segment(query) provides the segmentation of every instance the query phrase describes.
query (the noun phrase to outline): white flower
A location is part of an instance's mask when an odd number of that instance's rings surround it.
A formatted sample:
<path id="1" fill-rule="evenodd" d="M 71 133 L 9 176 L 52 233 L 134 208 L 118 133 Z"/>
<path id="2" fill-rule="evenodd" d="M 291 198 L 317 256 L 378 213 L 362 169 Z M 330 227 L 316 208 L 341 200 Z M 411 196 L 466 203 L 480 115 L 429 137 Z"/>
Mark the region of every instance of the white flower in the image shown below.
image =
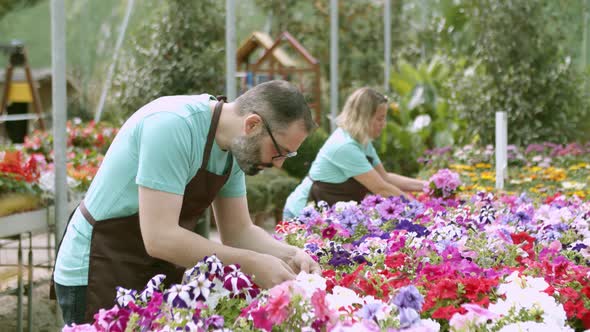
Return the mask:
<path id="1" fill-rule="evenodd" d="M 207 298 L 205 302 L 209 308 L 214 309 L 215 309 L 218 304 L 220 299 L 223 298 L 230 297 L 228 296 L 232 293 L 230 291 L 224 288 L 223 283 L 222 281 L 216 278 L 213 281 L 213 287 L 211 290 L 211 292 Z"/>
<path id="2" fill-rule="evenodd" d="M 560 326 L 550 323 L 540 323 L 529 321 L 525 322 L 518 322 L 507 325 L 502 328 L 499 332 L 543 332 L 547 331 L 548 332 L 569 331 L 573 332 L 574 330 L 569 327 L 565 326 Z"/>
<path id="3" fill-rule="evenodd" d="M 131 290 L 121 287 L 117 287 L 116 290 L 117 291 L 116 296 L 116 300 L 117 304 L 121 307 L 125 307 L 131 302 L 135 303 L 135 296 L 136 292 L 135 290 Z"/>
<path id="4" fill-rule="evenodd" d="M 205 274 L 200 274 L 197 278 L 193 279 L 188 285 L 194 287 L 194 291 L 195 299 L 205 301 L 208 297 L 213 286 L 211 282 L 206 278 Z"/>
<path id="5" fill-rule="evenodd" d="M 420 329 L 420 331 L 427 332 L 425 331 L 432 332 L 436 332 L 440 331 L 440 324 L 437 322 L 431 319 L 422 319 L 418 324 L 413 327 L 422 327 L 425 329 Z"/>
<path id="6" fill-rule="evenodd" d="M 326 299 L 331 309 L 337 310 L 341 307 L 345 307 L 349 306 L 353 304 L 362 304 L 362 299 L 352 290 L 344 287 L 338 286 L 333 287 L 333 294 L 327 294 Z"/>
<path id="7" fill-rule="evenodd" d="M 304 272 L 306 271 L 301 271 L 297 276 L 295 281 L 295 285 L 300 288 L 304 290 L 306 297 L 310 297 L 314 294 L 317 289 L 326 290 L 326 280 L 322 276 L 315 274 L 311 274 Z"/>
<path id="8" fill-rule="evenodd" d="M 564 189 L 572 189 L 579 190 L 583 189 L 586 185 L 585 183 L 581 183 L 572 181 L 565 181 L 561 183 L 561 184 Z"/>
<path id="9" fill-rule="evenodd" d="M 490 311 L 500 315 L 507 315 L 511 308 L 515 308 L 518 312 L 520 309 L 542 311 L 543 322 L 547 324 L 552 324 L 560 327 L 565 326 L 566 318 L 566 314 L 562 305 L 557 303 L 553 297 L 543 292 L 549 285 L 541 278 L 535 278 L 528 276 L 519 276 L 517 272 L 513 272 L 506 280 L 506 282 L 498 287 L 498 294 L 502 294 L 506 295 L 506 300 L 499 300 L 488 307 Z"/>
<path id="10" fill-rule="evenodd" d="M 431 117 L 428 115 L 420 115 L 415 118 L 415 119 L 412 124 L 410 130 L 412 132 L 416 132 L 430 125 L 431 121 Z"/>
<path id="11" fill-rule="evenodd" d="M 335 212 L 341 212 L 347 208 L 356 206 L 359 204 L 355 201 L 350 201 L 346 202 L 344 201 L 340 201 L 336 203 L 335 203 L 333 207 Z"/>

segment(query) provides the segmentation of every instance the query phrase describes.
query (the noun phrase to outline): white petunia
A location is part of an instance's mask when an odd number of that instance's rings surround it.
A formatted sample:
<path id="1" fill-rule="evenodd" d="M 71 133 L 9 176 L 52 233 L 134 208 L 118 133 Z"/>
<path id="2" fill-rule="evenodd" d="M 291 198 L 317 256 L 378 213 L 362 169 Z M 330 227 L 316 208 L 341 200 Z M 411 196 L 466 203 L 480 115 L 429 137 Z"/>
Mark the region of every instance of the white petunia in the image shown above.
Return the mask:
<path id="1" fill-rule="evenodd" d="M 315 274 L 311 274 L 304 272 L 306 271 L 301 271 L 297 276 L 295 281 L 295 285 L 300 288 L 304 290 L 306 297 L 310 297 L 314 294 L 317 289 L 326 290 L 326 280 L 322 276 Z"/>
<path id="2" fill-rule="evenodd" d="M 338 286 L 334 286 L 332 294 L 327 294 L 326 299 L 330 308 L 337 311 L 340 307 L 347 307 L 353 304 L 362 304 L 362 299 L 352 290 L 344 287 Z"/>

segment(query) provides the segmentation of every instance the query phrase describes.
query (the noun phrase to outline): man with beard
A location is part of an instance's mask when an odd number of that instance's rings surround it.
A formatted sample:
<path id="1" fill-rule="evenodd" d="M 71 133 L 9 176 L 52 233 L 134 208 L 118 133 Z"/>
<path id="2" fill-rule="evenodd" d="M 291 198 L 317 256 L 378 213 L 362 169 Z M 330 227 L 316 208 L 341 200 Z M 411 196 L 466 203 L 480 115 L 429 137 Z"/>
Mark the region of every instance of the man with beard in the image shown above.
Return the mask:
<path id="1" fill-rule="evenodd" d="M 215 254 L 224 264 L 239 264 L 244 272 L 254 276 L 254 282 L 265 289 L 292 278 L 300 271 L 319 272 L 319 265 L 302 250 L 276 241 L 266 232 L 253 224 L 248 213 L 244 173 L 252 176 L 265 168 L 282 166 L 285 159 L 296 155 L 296 151 L 315 125 L 303 96 L 294 86 L 284 81 L 272 81 L 258 85 L 228 104 L 209 95 L 161 97 L 142 107 L 126 121 L 110 147 L 84 199 L 71 217 L 57 256 L 54 274 L 55 291 L 66 324 L 90 322 L 99 308 L 112 308 L 117 286 L 141 291 L 149 279 L 156 274 L 166 274 L 165 284 L 180 283 L 184 270 L 207 256 Z M 193 233 L 197 217 L 212 204 L 223 245 Z"/>

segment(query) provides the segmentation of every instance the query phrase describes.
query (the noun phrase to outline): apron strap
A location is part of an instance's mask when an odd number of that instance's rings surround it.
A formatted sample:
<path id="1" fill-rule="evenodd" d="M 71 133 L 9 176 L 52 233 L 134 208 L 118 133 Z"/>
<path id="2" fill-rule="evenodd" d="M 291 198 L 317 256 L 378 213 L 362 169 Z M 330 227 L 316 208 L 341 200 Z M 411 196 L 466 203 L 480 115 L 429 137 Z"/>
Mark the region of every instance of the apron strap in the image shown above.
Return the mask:
<path id="1" fill-rule="evenodd" d="M 214 110 L 208 134 L 202 161 L 201 168 L 206 168 L 208 164 L 213 143 L 222 108 L 224 103 L 225 97 L 220 96 Z"/>
<path id="2" fill-rule="evenodd" d="M 82 214 L 89 224 L 93 226 L 95 225 L 96 221 L 89 212 L 85 205 L 84 201 L 83 199 L 80 203 L 79 207 Z"/>

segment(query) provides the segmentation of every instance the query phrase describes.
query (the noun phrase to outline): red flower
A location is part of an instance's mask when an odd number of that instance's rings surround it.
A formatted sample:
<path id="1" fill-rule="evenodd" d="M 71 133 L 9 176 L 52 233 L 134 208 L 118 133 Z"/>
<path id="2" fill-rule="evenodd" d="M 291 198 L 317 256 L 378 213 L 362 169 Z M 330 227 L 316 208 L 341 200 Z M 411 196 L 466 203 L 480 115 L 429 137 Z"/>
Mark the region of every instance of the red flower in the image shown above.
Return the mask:
<path id="1" fill-rule="evenodd" d="M 371 278 L 364 278 L 360 280 L 358 285 L 364 293 L 364 295 L 370 295 L 376 297 L 377 297 L 377 288 L 376 290 L 373 280 L 375 279 Z"/>
<path id="2" fill-rule="evenodd" d="M 331 293 L 333 288 L 336 286 L 334 279 L 335 279 L 336 272 L 333 270 L 324 270 L 323 272 L 322 270 L 322 275 L 326 280 L 326 291 L 329 293 Z"/>
<path id="3" fill-rule="evenodd" d="M 322 270 L 322 276 L 325 278 L 334 278 L 336 274 L 337 273 L 333 270 L 326 269 L 328 270 Z"/>
<path id="4" fill-rule="evenodd" d="M 590 310 L 585 310 L 585 312 L 579 314 L 578 318 L 581 320 L 583 325 L 585 329 L 590 329 Z"/>
<path id="5" fill-rule="evenodd" d="M 548 196 L 545 200 L 544 204 L 551 204 L 555 199 L 559 198 L 562 194 L 558 192 L 551 196 Z"/>
<path id="6" fill-rule="evenodd" d="M 534 253 L 533 249 L 535 238 L 529 235 L 525 232 L 519 232 L 521 233 L 511 234 L 511 236 L 512 240 L 515 245 L 522 244 L 523 244 L 522 249 L 529 254 L 529 257 L 534 257 Z"/>
<path id="7" fill-rule="evenodd" d="M 384 262 L 387 267 L 391 269 L 397 269 L 405 264 L 406 256 L 406 255 L 402 253 L 397 252 L 393 254 L 386 257 L 385 262 Z"/>
<path id="8" fill-rule="evenodd" d="M 434 311 L 431 318 L 448 320 L 456 313 L 464 314 L 468 311 L 467 310 L 461 307 L 462 308 L 457 308 L 451 305 L 447 306 L 441 307 Z"/>
<path id="9" fill-rule="evenodd" d="M 555 292 L 555 288 L 551 285 L 548 286 L 550 287 L 546 287 L 548 288 L 544 290 L 545 293 L 551 296 L 553 296 Z"/>
<path id="10" fill-rule="evenodd" d="M 569 287 L 565 287 L 565 288 L 559 290 L 560 296 L 563 299 L 567 301 L 569 300 L 571 301 L 575 301 L 579 299 L 580 298 L 580 294 L 574 289 Z"/>
<path id="11" fill-rule="evenodd" d="M 438 284 L 434 285 L 433 291 L 435 295 L 434 297 L 438 299 L 457 299 L 458 283 L 455 281 L 447 279 L 442 279 Z"/>

